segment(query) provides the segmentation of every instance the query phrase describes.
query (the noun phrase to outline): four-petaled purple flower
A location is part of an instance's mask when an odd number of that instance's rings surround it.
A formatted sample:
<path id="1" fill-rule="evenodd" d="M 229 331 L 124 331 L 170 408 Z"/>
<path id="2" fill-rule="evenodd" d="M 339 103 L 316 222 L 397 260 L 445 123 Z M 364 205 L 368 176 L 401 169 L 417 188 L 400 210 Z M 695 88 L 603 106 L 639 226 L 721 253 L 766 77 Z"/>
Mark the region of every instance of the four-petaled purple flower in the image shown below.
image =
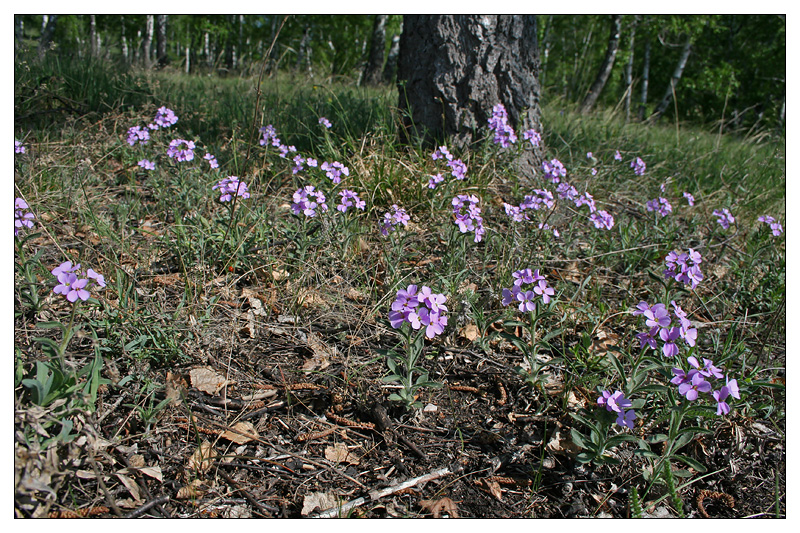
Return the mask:
<path id="1" fill-rule="evenodd" d="M 175 139 L 170 142 L 167 152 L 168 157 L 173 158 L 180 162 L 189 161 L 193 160 L 194 156 L 194 151 L 195 145 L 193 141 L 189 141 L 182 139 Z"/>
<path id="2" fill-rule="evenodd" d="M 513 128 L 508 121 L 508 114 L 503 104 L 499 103 L 493 107 L 492 115 L 488 120 L 490 129 L 494 131 L 494 143 L 500 145 L 505 148 L 516 142 L 517 138 Z"/>
<path id="3" fill-rule="evenodd" d="M 318 123 L 322 125 L 326 128 L 331 128 L 332 125 L 330 121 L 325 117 L 320 117 L 318 121 Z"/>
<path id="4" fill-rule="evenodd" d="M 530 140 L 532 147 L 538 147 L 541 142 L 541 135 L 533 129 L 529 129 L 523 133 L 523 140 Z"/>
<path id="5" fill-rule="evenodd" d="M 23 144 L 23 143 L 15 139 L 14 144 L 14 152 L 23 154 L 26 153 L 26 148 Z"/>
<path id="6" fill-rule="evenodd" d="M 178 118 L 171 109 L 169 109 L 162 105 L 157 111 L 154 121 L 154 125 L 149 125 L 150 129 L 165 128 L 175 124 L 178 120 Z"/>
<path id="7" fill-rule="evenodd" d="M 334 184 L 340 184 L 342 177 L 342 175 L 349 176 L 349 169 L 341 163 L 337 161 L 331 163 L 324 161 L 320 167 L 320 169 L 326 172 L 326 176 L 331 179 Z"/>
<path id="8" fill-rule="evenodd" d="M 637 157 L 636 159 L 631 162 L 631 166 L 634 170 L 634 174 L 638 176 L 643 175 L 646 169 L 646 164 L 641 158 Z"/>
<path id="9" fill-rule="evenodd" d="M 143 129 L 139 126 L 135 126 L 128 129 L 127 134 L 127 141 L 130 146 L 134 146 L 137 142 L 141 142 L 141 144 L 147 144 L 150 138 L 149 132 L 147 129 Z"/>
<path id="10" fill-rule="evenodd" d="M 138 161 L 137 165 L 146 170 L 154 170 L 155 168 L 155 163 L 150 161 L 146 159 L 141 159 L 143 160 Z"/>
<path id="11" fill-rule="evenodd" d="M 681 383 L 678 390 L 681 395 L 685 396 L 687 400 L 692 401 L 696 400 L 698 398 L 699 392 L 703 392 L 707 393 L 711 391 L 712 388 L 709 382 L 705 381 L 704 376 L 698 372 L 692 375 L 691 380 Z"/>
<path id="12" fill-rule="evenodd" d="M 229 176 L 219 181 L 214 187 L 213 185 L 212 190 L 219 189 L 221 195 L 219 199 L 222 202 L 232 201 L 234 196 L 238 196 L 244 199 L 246 199 L 250 197 L 246 183 L 242 181 L 236 176 Z"/>
<path id="13" fill-rule="evenodd" d="M 446 298 L 443 294 L 433 293 L 429 287 L 424 286 L 417 293 L 417 285 L 409 285 L 407 289 L 400 289 L 397 293 L 389 314 L 389 321 L 393 328 L 400 328 L 405 322 L 409 323 L 412 329 L 418 330 L 425 326 L 425 334 L 429 339 L 442 334 L 447 323 L 446 313 L 448 308 L 444 305 Z"/>
<path id="14" fill-rule="evenodd" d="M 74 303 L 78 300 L 85 301 L 89 299 L 91 295 L 88 289 L 95 285 L 102 287 L 106 286 L 104 277 L 90 268 L 84 275 L 80 271 L 80 264 L 74 265 L 69 261 L 65 261 L 50 272 L 58 279 L 58 284 L 54 287 L 53 292 L 65 296 L 69 302 Z"/>
<path id="15" fill-rule="evenodd" d="M 714 210 L 712 214 L 718 217 L 717 222 L 721 225 L 723 229 L 727 230 L 731 224 L 735 223 L 735 219 L 727 208 L 723 208 L 722 210 Z"/>
<path id="16" fill-rule="evenodd" d="M 683 196 L 687 201 L 690 206 L 694 206 L 695 201 L 694 197 L 691 193 L 687 192 L 683 192 Z"/>
<path id="17" fill-rule="evenodd" d="M 203 158 L 209 162 L 210 168 L 215 169 L 219 167 L 219 165 L 217 160 L 214 155 L 210 154 L 211 153 L 206 153 Z"/>
<path id="18" fill-rule="evenodd" d="M 474 242 L 480 242 L 485 231 L 482 223 L 481 210 L 478 206 L 479 199 L 474 195 L 466 195 L 462 194 L 455 197 L 452 201 L 453 212 L 455 216 L 455 224 L 458 226 L 461 233 L 474 232 Z"/>
<path id="19" fill-rule="evenodd" d="M 545 179 L 550 179 L 554 184 L 558 184 L 561 178 L 565 178 L 567 174 L 566 168 L 564 166 L 558 159 L 553 159 L 550 161 L 544 161 L 542 164 Z"/>
<path id="20" fill-rule="evenodd" d="M 772 231 L 772 235 L 776 237 L 782 235 L 783 231 L 782 225 L 771 216 L 769 215 L 759 216 L 758 220 L 765 223 L 769 225 Z"/>
<path id="21" fill-rule="evenodd" d="M 538 269 L 532 272 L 529 268 L 516 271 L 511 275 L 515 278 L 511 288 L 503 288 L 501 294 L 501 302 L 503 306 L 508 306 L 513 302 L 518 304 L 518 309 L 522 312 L 532 312 L 536 310 L 535 300 L 536 296 L 541 297 L 543 303 L 550 303 L 551 297 L 555 295 L 554 289 L 548 286 L 546 279 L 540 273 Z M 523 285 L 529 285 L 534 283 L 534 286 L 530 289 L 523 288 Z"/>
<path id="22" fill-rule="evenodd" d="M 15 199 L 15 211 L 14 213 L 15 217 L 14 224 L 15 226 L 14 235 L 18 236 L 23 227 L 32 228 L 34 223 L 32 222 L 36 215 L 26 210 L 30 208 L 25 200 L 19 197 Z"/>
<path id="23" fill-rule="evenodd" d="M 293 195 L 293 201 L 291 208 L 293 214 L 303 214 L 309 217 L 315 217 L 318 209 L 324 212 L 328 211 L 325 195 L 320 191 L 316 191 L 314 186 L 309 185 L 295 191 Z"/>
<path id="24" fill-rule="evenodd" d="M 404 209 L 399 207 L 395 203 L 391 207 L 392 211 L 384 214 L 383 224 L 381 227 L 381 232 L 384 236 L 388 235 L 391 231 L 396 231 L 398 224 L 406 227 L 411 218 Z"/>
<path id="25" fill-rule="evenodd" d="M 361 210 L 364 210 L 366 205 L 365 201 L 361 200 L 358 195 L 358 194 L 351 190 L 345 189 L 339 193 L 342 198 L 341 203 L 337 206 L 337 210 L 343 213 L 347 211 L 348 207 L 354 207 Z"/>

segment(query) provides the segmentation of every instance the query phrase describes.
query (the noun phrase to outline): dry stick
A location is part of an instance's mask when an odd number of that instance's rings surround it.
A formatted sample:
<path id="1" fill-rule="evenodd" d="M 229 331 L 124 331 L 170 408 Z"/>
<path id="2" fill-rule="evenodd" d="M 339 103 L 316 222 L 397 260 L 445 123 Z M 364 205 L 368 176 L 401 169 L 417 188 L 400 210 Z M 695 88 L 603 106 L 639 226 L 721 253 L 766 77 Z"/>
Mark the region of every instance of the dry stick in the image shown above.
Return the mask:
<path id="1" fill-rule="evenodd" d="M 269 511 L 247 490 L 241 487 L 226 473 L 221 469 L 217 468 L 217 473 L 235 490 L 239 492 L 255 507 L 259 510 L 261 515 L 265 517 L 271 517 L 270 511 Z"/>
<path id="2" fill-rule="evenodd" d="M 117 507 L 116 503 L 105 484 L 94 457 L 89 456 L 89 460 L 97 479 L 99 485 L 104 494 L 104 496 L 109 507 L 117 517 L 122 517 L 123 515 L 119 508 Z"/>
<path id="3" fill-rule="evenodd" d="M 135 518 L 145 513 L 153 507 L 159 505 L 169 502 L 170 496 L 167 495 L 151 500 L 138 508 L 125 515 L 124 514 L 124 518 Z"/>
<path id="4" fill-rule="evenodd" d="M 323 511 L 315 515 L 311 515 L 312 518 L 329 518 L 343 515 L 353 509 L 364 504 L 368 501 L 374 501 L 386 496 L 393 494 L 421 483 L 431 481 L 452 473 L 450 469 L 445 467 L 396 485 L 378 490 L 373 490 L 369 492 L 369 498 L 365 497 L 361 497 L 346 503 L 346 504 Z"/>

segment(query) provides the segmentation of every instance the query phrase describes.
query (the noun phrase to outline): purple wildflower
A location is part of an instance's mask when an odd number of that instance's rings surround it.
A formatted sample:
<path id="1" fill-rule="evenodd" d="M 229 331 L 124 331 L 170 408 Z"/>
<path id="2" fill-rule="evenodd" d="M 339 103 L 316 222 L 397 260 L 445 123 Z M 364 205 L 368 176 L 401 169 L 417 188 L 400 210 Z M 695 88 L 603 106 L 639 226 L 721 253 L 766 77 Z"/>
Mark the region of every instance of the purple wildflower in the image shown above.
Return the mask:
<path id="1" fill-rule="evenodd" d="M 784 232 L 781 224 L 775 220 L 772 216 L 765 215 L 758 218 L 758 220 L 763 222 L 769 225 L 772 231 L 774 237 L 780 236 Z"/>
<path id="2" fill-rule="evenodd" d="M 358 195 L 358 194 L 351 190 L 345 189 L 339 193 L 342 198 L 340 204 L 336 207 L 340 212 L 345 213 L 348 207 L 354 207 L 361 210 L 364 210 L 366 205 L 365 201 L 361 200 Z"/>
<path id="3" fill-rule="evenodd" d="M 488 120 L 490 129 L 494 131 L 494 143 L 500 145 L 505 148 L 516 142 L 517 138 L 513 128 L 508 122 L 508 115 L 504 105 L 499 103 L 493 107 L 492 115 Z"/>
<path id="4" fill-rule="evenodd" d="M 406 322 L 410 324 L 412 328 L 416 330 L 426 325 L 425 336 L 431 338 L 442 333 L 447 323 L 447 318 L 444 313 L 448 310 L 444 304 L 446 297 L 442 294 L 434 294 L 429 287 L 423 286 L 418 294 L 416 285 L 409 285 L 407 289 L 398 290 L 395 300 L 392 304 L 389 319 L 393 328 L 399 328 Z"/>
<path id="5" fill-rule="evenodd" d="M 453 156 L 448 150 L 446 146 L 441 146 L 435 150 L 432 155 L 433 160 L 441 159 L 445 159 L 449 161 L 453 161 Z"/>
<path id="6" fill-rule="evenodd" d="M 612 215 L 603 210 L 598 210 L 590 215 L 590 219 L 594 225 L 598 229 L 605 229 L 610 230 L 614 225 L 614 219 Z"/>
<path id="7" fill-rule="evenodd" d="M 19 234 L 23 227 L 32 228 L 35 215 L 27 210 L 29 206 L 25 200 L 19 197 L 15 199 L 14 223 L 15 227 L 14 233 L 15 237 Z"/>
<path id="8" fill-rule="evenodd" d="M 193 152 L 195 145 L 193 141 L 189 141 L 182 139 L 176 139 L 170 142 L 167 152 L 168 157 L 173 158 L 180 162 L 193 160 L 194 156 Z"/>
<path id="9" fill-rule="evenodd" d="M 688 192 L 683 192 L 683 196 L 687 201 L 690 206 L 694 206 L 695 200 L 693 196 L 693 195 Z"/>
<path id="10" fill-rule="evenodd" d="M 320 117 L 318 121 L 318 123 L 322 125 L 326 128 L 331 128 L 332 126 L 331 122 L 326 118 L 324 117 Z"/>
<path id="11" fill-rule="evenodd" d="M 716 390 L 711 393 L 713 397 L 717 403 L 717 415 L 720 416 L 727 415 L 730 411 L 730 406 L 724 401 L 730 394 L 730 393 L 727 387 L 723 386 L 720 390 L 716 391 Z"/>
<path id="12" fill-rule="evenodd" d="M 646 164 L 641 158 L 637 157 L 636 159 L 631 162 L 631 166 L 634 170 L 634 174 L 638 176 L 643 175 L 646 169 Z"/>
<path id="13" fill-rule="evenodd" d="M 222 202 L 232 201 L 234 195 L 246 199 L 250 197 L 246 183 L 242 181 L 236 176 L 228 176 L 217 183 L 212 189 L 219 189 L 221 195 L 219 199 Z"/>
<path id="14" fill-rule="evenodd" d="M 565 178 L 567 174 L 566 168 L 564 166 L 558 159 L 553 159 L 550 161 L 543 161 L 542 166 L 545 178 L 551 180 L 555 184 L 559 183 L 561 178 Z"/>
<path id="15" fill-rule="evenodd" d="M 411 218 L 404 209 L 398 207 L 395 203 L 391 207 L 392 211 L 384 213 L 384 219 L 383 224 L 381 227 L 381 232 L 384 236 L 388 235 L 391 231 L 396 231 L 398 224 L 406 227 Z"/>
<path id="16" fill-rule="evenodd" d="M 458 226 L 461 233 L 474 232 L 474 242 L 480 242 L 485 231 L 482 223 L 481 210 L 478 206 L 479 199 L 474 195 L 463 195 L 458 195 L 452 200 L 453 212 L 455 216 L 455 224 Z"/>
<path id="17" fill-rule="evenodd" d="M 23 154 L 26 153 L 26 148 L 23 144 L 23 143 L 15 139 L 14 144 L 14 152 Z"/>
<path id="18" fill-rule="evenodd" d="M 448 161 L 447 165 L 452 169 L 451 175 L 458 180 L 464 180 L 466 177 L 467 167 L 461 159 L 456 159 Z"/>
<path id="19" fill-rule="evenodd" d="M 434 175 L 431 175 L 428 184 L 428 188 L 433 189 L 435 189 L 438 184 L 444 181 L 444 178 L 441 173 L 438 173 Z"/>
<path id="20" fill-rule="evenodd" d="M 590 213 L 595 213 L 596 209 L 595 203 L 593 197 L 589 192 L 584 192 L 581 196 L 574 200 L 575 206 L 580 208 L 582 205 L 586 205 L 590 208 Z"/>
<path id="21" fill-rule="evenodd" d="M 217 160 L 214 155 L 210 154 L 211 153 L 207 153 L 204 155 L 204 159 L 208 161 L 210 166 L 210 168 L 215 169 L 219 167 L 218 161 Z"/>
<path id="22" fill-rule="evenodd" d="M 709 393 L 712 388 L 710 383 L 706 381 L 703 376 L 698 372 L 693 375 L 690 381 L 685 382 L 679 385 L 679 393 L 687 398 L 687 400 L 692 401 L 696 400 L 700 392 Z"/>
<path id="23" fill-rule="evenodd" d="M 326 171 L 326 176 L 331 179 L 334 184 L 340 184 L 342 177 L 342 175 L 349 176 L 349 169 L 341 163 L 335 160 L 332 164 L 326 161 L 320 166 L 321 170 Z"/>
<path id="24" fill-rule="evenodd" d="M 615 422 L 622 427 L 627 427 L 632 430 L 634 426 L 633 420 L 637 418 L 636 414 L 632 409 L 627 411 L 621 410 Z"/>
<path id="25" fill-rule="evenodd" d="M 327 204 L 325 203 L 326 199 L 322 191 L 316 191 L 314 186 L 309 185 L 295 191 L 293 195 L 293 202 L 291 206 L 293 214 L 298 214 L 302 213 L 308 217 L 315 217 L 318 209 L 324 212 L 328 210 Z"/>
<path id="26" fill-rule="evenodd" d="M 532 147 L 538 147 L 541 142 L 541 135 L 533 129 L 529 129 L 523 133 L 523 140 L 530 140 Z"/>
<path id="27" fill-rule="evenodd" d="M 143 129 L 139 126 L 135 126 L 128 129 L 127 134 L 127 141 L 130 146 L 134 146 L 137 142 L 141 142 L 141 144 L 147 144 L 150 138 L 149 132 L 145 129 Z"/>
<path id="28" fill-rule="evenodd" d="M 146 159 L 141 159 L 143 160 L 138 161 L 137 165 L 146 170 L 154 170 L 155 168 L 155 163 L 150 161 Z"/>
<path id="29" fill-rule="evenodd" d="M 169 109 L 163 106 L 157 110 L 157 112 L 154 121 L 156 128 L 150 128 L 155 129 L 169 127 L 177 122 L 178 118 L 171 109 Z"/>
<path id="30" fill-rule="evenodd" d="M 721 225 L 723 229 L 727 230 L 731 224 L 735 223 L 735 219 L 727 208 L 723 208 L 722 210 L 714 210 L 712 214 L 718 217 L 717 222 Z"/>
<path id="31" fill-rule="evenodd" d="M 622 159 L 622 157 L 619 151 L 620 150 L 616 150 L 615 152 L 614 159 L 618 161 L 621 161 Z"/>

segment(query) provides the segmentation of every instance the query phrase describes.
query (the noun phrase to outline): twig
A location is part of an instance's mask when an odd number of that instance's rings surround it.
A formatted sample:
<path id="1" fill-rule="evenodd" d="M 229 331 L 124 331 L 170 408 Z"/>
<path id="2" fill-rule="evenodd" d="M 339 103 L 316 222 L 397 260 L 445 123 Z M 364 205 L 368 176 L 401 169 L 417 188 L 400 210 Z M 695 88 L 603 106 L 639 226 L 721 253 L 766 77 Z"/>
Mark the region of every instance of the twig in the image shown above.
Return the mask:
<path id="1" fill-rule="evenodd" d="M 408 488 L 413 487 L 421 483 L 425 483 L 439 478 L 452 473 L 450 469 L 445 467 L 402 483 L 378 490 L 373 490 L 368 493 L 368 497 L 361 497 L 346 503 L 344 505 L 335 507 L 310 516 L 313 518 L 328 518 L 341 516 L 347 513 L 351 510 L 364 504 L 370 501 L 375 501 L 381 498 L 401 491 Z"/>
<path id="2" fill-rule="evenodd" d="M 234 490 L 239 492 L 255 507 L 259 510 L 261 515 L 265 517 L 270 517 L 271 515 L 267 508 L 262 504 L 248 491 L 240 486 L 226 473 L 222 470 L 218 468 L 217 472 Z M 279 512 L 278 508 L 272 508 L 272 512 Z"/>
<path id="3" fill-rule="evenodd" d="M 104 494 L 107 503 L 110 508 L 117 517 L 122 517 L 123 515 L 120 510 L 117 506 L 115 501 L 108 490 L 103 480 L 102 474 L 100 472 L 94 457 L 89 456 L 89 460 L 97 479 L 99 485 Z"/>
<path id="4" fill-rule="evenodd" d="M 124 515 L 124 518 L 135 518 L 145 513 L 155 506 L 160 505 L 166 503 L 170 500 L 170 496 L 167 495 L 151 500 L 138 508 Z"/>

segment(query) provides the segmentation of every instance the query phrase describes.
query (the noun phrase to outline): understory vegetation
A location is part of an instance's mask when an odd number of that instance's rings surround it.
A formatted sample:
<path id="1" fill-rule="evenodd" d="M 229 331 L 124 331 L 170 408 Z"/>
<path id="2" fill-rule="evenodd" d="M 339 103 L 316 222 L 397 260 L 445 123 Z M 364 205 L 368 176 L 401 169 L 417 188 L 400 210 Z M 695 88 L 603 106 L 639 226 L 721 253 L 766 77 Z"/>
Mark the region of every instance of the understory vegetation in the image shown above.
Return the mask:
<path id="1" fill-rule="evenodd" d="M 478 149 L 458 154 L 442 139 L 438 146 L 402 145 L 397 141 L 396 91 L 306 80 L 281 74 L 263 80 L 203 78 L 169 73 L 118 73 L 92 65 L 18 63 L 15 84 L 14 391 L 15 413 L 15 513 L 19 516 L 481 516 L 485 517 L 660 516 L 785 516 L 786 154 L 782 140 L 762 136 L 736 137 L 684 126 L 628 123 L 609 110 L 585 116 L 555 99 L 544 104 L 541 132 L 514 132 L 499 105 Z M 541 141 L 548 155 L 532 182 L 522 180 L 511 170 L 515 155 Z"/>

